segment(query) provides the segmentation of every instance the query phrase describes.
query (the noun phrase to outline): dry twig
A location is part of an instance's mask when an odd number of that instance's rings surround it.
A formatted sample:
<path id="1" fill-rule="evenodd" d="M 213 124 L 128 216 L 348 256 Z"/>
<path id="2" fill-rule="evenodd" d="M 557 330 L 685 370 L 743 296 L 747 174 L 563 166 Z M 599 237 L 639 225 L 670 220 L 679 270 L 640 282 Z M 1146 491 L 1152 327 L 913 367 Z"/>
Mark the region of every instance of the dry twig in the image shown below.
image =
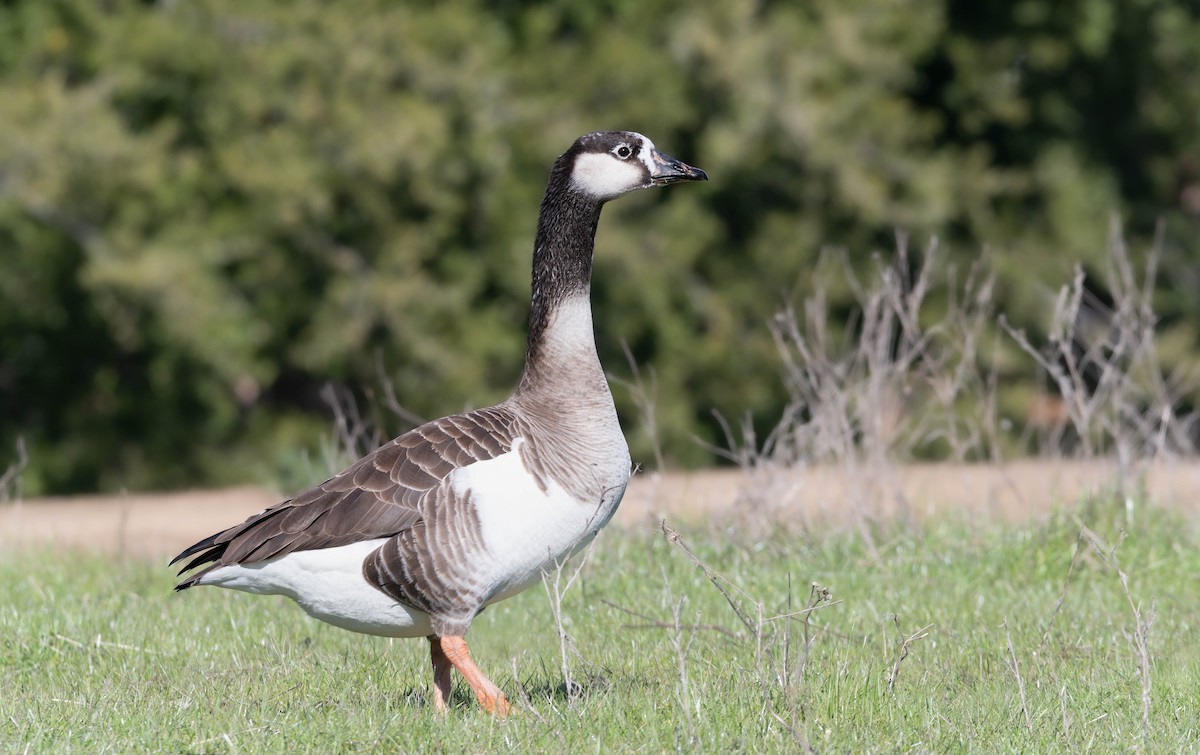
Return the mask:
<path id="1" fill-rule="evenodd" d="M 28 464 L 28 457 L 24 437 L 19 435 L 16 442 L 17 459 L 9 465 L 0 477 L 0 502 L 12 500 L 21 501 L 21 476 Z"/>
<path id="2" fill-rule="evenodd" d="M 1140 602 L 1135 602 L 1128 584 L 1128 577 L 1117 560 L 1116 552 L 1124 541 L 1124 531 L 1116 546 L 1110 548 L 1096 533 L 1083 525 L 1080 530 L 1101 558 L 1115 570 L 1134 620 L 1133 633 L 1123 632 L 1133 647 L 1137 660 L 1142 702 L 1142 718 L 1141 735 L 1143 743 L 1148 739 L 1151 709 L 1151 658 L 1149 648 L 1149 631 L 1156 617 L 1156 612 L 1153 602 L 1148 613 L 1143 614 Z"/>
<path id="3" fill-rule="evenodd" d="M 687 671 L 687 658 L 695 638 L 695 630 L 688 632 L 685 640 L 684 635 L 685 626 L 682 621 L 682 611 L 687 599 L 685 595 L 681 595 L 673 610 L 674 626 L 670 636 L 675 653 L 678 666 L 679 682 L 679 701 L 684 714 L 689 742 L 694 747 L 698 745 L 699 741 L 691 711 L 692 704 L 689 679 Z"/>
<path id="4" fill-rule="evenodd" d="M 540 723 L 545 726 L 550 727 L 549 723 L 537 710 L 534 706 L 532 701 L 520 680 L 516 658 L 512 658 L 511 663 L 515 685 L 521 698 L 523 705 L 522 711 L 528 711 Z M 561 731 L 555 730 L 561 740 L 563 737 Z"/>
<path id="5" fill-rule="evenodd" d="M 1006 617 L 1002 623 L 1006 636 L 1007 645 L 1011 659 L 1005 661 L 1013 673 L 1017 681 L 1021 708 L 1025 720 L 1026 726 L 1031 735 L 1033 732 L 1032 724 L 1027 702 L 1025 684 L 1020 672 L 1019 664 L 1007 622 Z"/>
<path id="6" fill-rule="evenodd" d="M 1071 561 L 1069 565 L 1060 596 L 1056 603 L 1038 646 L 1038 653 L 1040 654 L 1045 644 L 1056 619 L 1065 602 L 1069 585 L 1077 563 L 1082 552 L 1082 544 L 1084 537 L 1082 528 L 1077 537 Z"/>
<path id="7" fill-rule="evenodd" d="M 655 471 L 660 472 L 665 469 L 665 464 L 657 422 L 657 417 L 655 409 L 657 397 L 657 374 L 652 366 L 648 368 L 649 379 L 644 379 L 635 358 L 626 341 L 622 338 L 621 346 L 632 376 L 631 381 L 609 374 L 609 380 L 625 387 L 638 410 L 641 426 L 650 441 L 655 461 Z"/>
<path id="8" fill-rule="evenodd" d="M 728 589 L 726 589 L 725 584 L 738 591 L 745 599 L 753 600 L 731 582 L 710 568 L 690 550 L 680 535 L 662 520 L 661 528 L 667 540 L 680 548 L 689 558 L 706 576 L 722 594 L 741 622 L 753 636 L 759 636 L 760 629 L 749 617 L 745 610 L 734 598 Z"/>
<path id="9" fill-rule="evenodd" d="M 909 647 L 915 642 L 927 636 L 934 623 L 929 624 L 906 637 L 899 625 L 898 616 L 892 615 L 893 622 L 902 638 L 903 638 L 887 682 L 887 689 L 889 693 L 893 691 L 898 678 L 901 662 L 907 658 Z"/>
<path id="10" fill-rule="evenodd" d="M 563 618 L 562 599 L 576 581 L 594 548 L 595 540 L 584 551 L 577 565 L 564 585 L 562 581 L 565 563 L 556 561 L 552 580 L 549 572 L 543 572 L 543 586 L 546 592 L 559 636 L 560 646 L 561 669 L 569 703 L 573 707 L 580 691 L 579 686 L 573 681 L 568 660 L 569 651 L 578 656 L 573 639 L 566 630 Z"/>
<path id="11" fill-rule="evenodd" d="M 804 679 L 806 675 L 810 651 L 814 639 L 810 633 L 810 619 L 813 611 L 823 606 L 836 605 L 842 601 L 831 602 L 832 594 L 830 589 L 813 582 L 810 589 L 810 593 L 802 624 L 803 630 L 804 646 L 799 675 Z"/>
<path id="12" fill-rule="evenodd" d="M 626 614 L 641 619 L 646 623 L 638 624 L 622 624 L 621 629 L 657 629 L 670 630 L 675 628 L 674 623 L 658 620 L 645 614 L 627 608 L 607 599 L 600 599 L 600 602 Z M 743 640 L 741 636 L 720 625 L 695 623 L 685 627 L 691 631 L 714 631 L 734 640 Z"/>

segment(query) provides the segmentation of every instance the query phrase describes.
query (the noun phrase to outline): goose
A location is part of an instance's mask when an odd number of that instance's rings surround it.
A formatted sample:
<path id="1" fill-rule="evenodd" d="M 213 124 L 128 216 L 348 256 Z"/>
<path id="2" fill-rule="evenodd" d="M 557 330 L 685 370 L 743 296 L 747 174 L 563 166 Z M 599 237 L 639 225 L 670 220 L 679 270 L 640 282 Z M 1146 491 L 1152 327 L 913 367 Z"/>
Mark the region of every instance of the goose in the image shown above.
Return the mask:
<path id="1" fill-rule="evenodd" d="M 314 618 L 351 631 L 390 637 L 425 637 L 429 640 L 435 709 L 445 713 L 450 699 L 452 667 L 460 673 L 486 711 L 502 717 L 510 711 L 505 694 L 474 664 L 465 637 L 474 618 L 488 605 L 521 592 L 588 544 L 615 513 L 631 474 L 630 457 L 595 345 L 590 298 L 594 238 L 603 204 L 634 190 L 708 178 L 706 172 L 661 153 L 648 138 L 634 131 L 601 131 L 583 135 L 554 162 L 540 209 L 533 254 L 532 295 L 524 369 L 514 392 L 500 404 L 433 420 L 393 439 L 319 485 L 192 545 L 172 560 L 171 565 L 192 557 L 181 569 L 177 591 L 205 585 L 290 598 Z"/>

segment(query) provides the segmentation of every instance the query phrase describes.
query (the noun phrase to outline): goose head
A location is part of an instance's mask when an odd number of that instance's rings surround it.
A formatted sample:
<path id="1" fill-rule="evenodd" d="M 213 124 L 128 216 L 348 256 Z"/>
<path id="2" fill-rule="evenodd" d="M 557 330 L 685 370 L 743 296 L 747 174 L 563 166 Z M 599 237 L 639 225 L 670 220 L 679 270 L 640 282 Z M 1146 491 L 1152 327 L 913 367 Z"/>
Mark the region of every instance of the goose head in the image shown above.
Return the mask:
<path id="1" fill-rule="evenodd" d="M 635 190 L 685 181 L 708 180 L 707 174 L 702 170 L 686 164 L 659 151 L 648 138 L 639 133 L 627 131 L 598 131 L 581 136 L 561 158 L 570 162 L 570 188 L 602 203 Z"/>

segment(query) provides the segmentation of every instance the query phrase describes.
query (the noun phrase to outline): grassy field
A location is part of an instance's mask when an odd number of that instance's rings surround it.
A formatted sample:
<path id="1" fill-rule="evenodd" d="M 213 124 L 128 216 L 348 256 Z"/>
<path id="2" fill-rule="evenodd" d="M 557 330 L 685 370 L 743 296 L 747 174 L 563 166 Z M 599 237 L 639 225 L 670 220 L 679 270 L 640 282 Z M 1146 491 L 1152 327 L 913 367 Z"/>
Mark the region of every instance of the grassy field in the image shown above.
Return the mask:
<path id="1" fill-rule="evenodd" d="M 556 612 L 551 590 L 535 589 L 486 611 L 472 628 L 472 647 L 481 665 L 522 710 L 503 722 L 482 714 L 459 682 L 451 715 L 439 717 L 430 706 L 427 644 L 421 640 L 392 641 L 355 635 L 314 622 L 286 601 L 208 589 L 172 594 L 172 575 L 162 564 L 42 551 L 0 554 L 0 751 L 34 752 L 643 751 L 1025 751 L 1196 751 L 1200 738 L 1200 537 L 1197 525 L 1149 506 L 1096 503 L 1076 505 L 1024 527 L 947 521 L 878 530 L 874 554 L 855 533 L 753 534 L 750 526 L 680 529 L 683 541 L 729 594 L 737 610 L 682 547 L 661 532 L 609 530 L 601 538 Z M 813 581 L 832 591 L 809 615 Z M 561 643 L 556 615 L 570 639 Z"/>

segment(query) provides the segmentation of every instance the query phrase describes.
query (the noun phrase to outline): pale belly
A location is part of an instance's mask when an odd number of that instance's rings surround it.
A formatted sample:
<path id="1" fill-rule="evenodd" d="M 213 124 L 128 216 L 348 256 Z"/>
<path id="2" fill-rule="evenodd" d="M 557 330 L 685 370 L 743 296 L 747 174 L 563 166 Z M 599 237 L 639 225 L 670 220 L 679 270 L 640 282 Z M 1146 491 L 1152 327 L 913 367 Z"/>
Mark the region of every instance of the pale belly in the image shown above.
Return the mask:
<path id="1" fill-rule="evenodd" d="M 432 633 L 430 618 L 426 613 L 404 606 L 368 583 L 363 576 L 363 559 L 384 543 L 384 538 L 332 548 L 294 552 L 284 556 L 247 565 L 233 565 L 216 569 L 203 577 L 199 583 L 259 594 L 283 595 L 292 599 L 312 617 L 345 629 L 368 634 L 395 637 L 411 637 L 426 636 Z"/>

